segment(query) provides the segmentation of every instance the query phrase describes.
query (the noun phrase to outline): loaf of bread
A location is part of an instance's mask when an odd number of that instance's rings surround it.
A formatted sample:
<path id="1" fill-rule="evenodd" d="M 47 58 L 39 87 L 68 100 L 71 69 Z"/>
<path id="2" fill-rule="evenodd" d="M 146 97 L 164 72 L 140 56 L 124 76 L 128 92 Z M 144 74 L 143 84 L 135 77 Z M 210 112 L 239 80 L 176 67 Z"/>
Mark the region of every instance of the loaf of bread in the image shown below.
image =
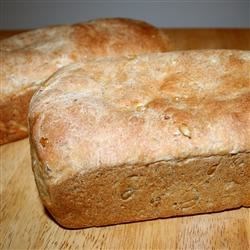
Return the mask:
<path id="1" fill-rule="evenodd" d="M 70 65 L 58 71 L 32 98 L 29 113 L 30 136 L 33 170 L 42 202 L 58 223 L 66 227 L 75 228 L 106 225 L 157 218 L 211 212 L 250 205 L 250 51 L 202 50 L 195 51 L 159 53 L 138 56 L 92 60 L 81 64 Z"/>
<path id="2" fill-rule="evenodd" d="M 84 60 L 86 58 L 107 56 L 128 55 L 139 54 L 149 52 L 159 52 L 169 50 L 169 42 L 167 36 L 158 29 L 145 22 L 127 19 L 117 19 L 102 19 L 74 25 L 48 27 L 17 35 L 5 40 L 0 41 L 0 59 L 1 63 L 0 80 L 1 87 L 0 100 L 0 144 L 23 138 L 27 136 L 27 120 L 28 106 L 32 95 L 49 76 L 61 67 L 71 63 Z"/>

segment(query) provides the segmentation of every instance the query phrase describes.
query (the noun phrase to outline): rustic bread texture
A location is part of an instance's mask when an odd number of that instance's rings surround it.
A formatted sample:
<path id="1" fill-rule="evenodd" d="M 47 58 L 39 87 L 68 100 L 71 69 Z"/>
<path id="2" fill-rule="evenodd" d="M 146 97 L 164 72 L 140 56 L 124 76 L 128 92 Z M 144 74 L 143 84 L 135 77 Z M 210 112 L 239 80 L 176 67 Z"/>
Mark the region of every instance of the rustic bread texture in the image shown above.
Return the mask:
<path id="1" fill-rule="evenodd" d="M 66 67 L 58 71 L 32 98 L 29 115 L 30 136 L 33 170 L 42 201 L 57 221 L 64 226 L 74 228 L 105 225 L 163 217 L 210 212 L 250 205 L 250 52 L 218 50 L 206 50 L 202 51 L 175 52 L 152 54 L 135 57 L 126 57 L 94 60 Z"/>
<path id="2" fill-rule="evenodd" d="M 156 28 L 145 22 L 127 19 L 115 18 L 117 19 L 100 19 L 86 23 L 64 26 L 57 26 L 44 28 L 17 35 L 5 40 L 0 41 L 0 59 L 1 63 L 0 80 L 1 87 L 0 100 L 0 144 L 23 138 L 27 136 L 27 108 L 32 95 L 49 76 L 61 67 L 71 63 L 84 60 L 86 58 L 107 56 L 128 55 L 139 54 L 149 52 L 159 52 L 169 50 L 169 42 L 167 36 L 162 32 Z"/>

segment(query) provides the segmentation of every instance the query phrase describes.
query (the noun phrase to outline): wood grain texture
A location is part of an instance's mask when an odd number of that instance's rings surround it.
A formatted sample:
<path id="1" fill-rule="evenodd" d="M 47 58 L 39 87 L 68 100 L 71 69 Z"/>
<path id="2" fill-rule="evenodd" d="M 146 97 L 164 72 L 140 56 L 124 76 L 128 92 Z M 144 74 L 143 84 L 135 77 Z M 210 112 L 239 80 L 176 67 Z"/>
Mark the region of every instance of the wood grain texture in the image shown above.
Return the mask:
<path id="1" fill-rule="evenodd" d="M 198 49 L 235 49 L 250 50 L 250 29 L 163 29 L 168 35 L 173 45 L 173 49 L 177 50 Z"/>
<path id="2" fill-rule="evenodd" d="M 67 230 L 57 225 L 44 209 L 40 201 L 36 187 L 31 167 L 28 138 L 17 142 L 4 145 L 0 147 L 0 199 L 1 203 L 0 218 L 0 249 L 123 249 L 233 249 L 250 250 L 250 209 L 244 208 L 218 213 L 156 220 L 105 227 L 91 228 L 80 230 Z M 250 30 L 167 30 L 175 43 L 175 49 L 216 48 L 225 48 L 250 49 Z M 17 32 L 4 31 L 0 33 L 0 38 L 5 38 Z"/>

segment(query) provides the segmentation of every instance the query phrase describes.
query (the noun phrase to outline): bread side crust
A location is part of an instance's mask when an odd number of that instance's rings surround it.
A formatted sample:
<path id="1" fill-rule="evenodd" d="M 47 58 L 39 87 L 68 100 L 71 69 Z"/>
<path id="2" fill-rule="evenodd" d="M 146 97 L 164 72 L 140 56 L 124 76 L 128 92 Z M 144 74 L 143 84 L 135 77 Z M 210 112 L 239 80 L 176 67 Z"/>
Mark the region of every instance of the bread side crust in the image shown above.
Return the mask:
<path id="1" fill-rule="evenodd" d="M 14 141 L 24 138 L 28 136 L 28 130 L 27 126 L 28 122 L 27 120 L 29 103 L 31 98 L 36 90 L 36 86 L 30 87 L 21 92 L 15 94 L 4 99 L 0 101 L 0 109 L 1 113 L 0 118 L 0 145 Z"/>
<path id="2" fill-rule="evenodd" d="M 77 228 L 108 225 L 127 222 L 169 217 L 181 215 L 186 215 L 220 211 L 243 206 L 250 207 L 250 153 L 246 152 L 233 155 L 199 157 L 174 161 L 162 161 L 151 163 L 147 165 L 128 165 L 97 169 L 88 173 L 79 173 L 65 181 L 59 184 L 44 184 L 40 174 L 37 171 L 39 166 L 34 166 L 37 183 L 42 201 L 58 223 L 67 228 Z M 47 191 L 42 191 L 45 186 Z M 53 170 L 47 169 L 48 172 Z"/>

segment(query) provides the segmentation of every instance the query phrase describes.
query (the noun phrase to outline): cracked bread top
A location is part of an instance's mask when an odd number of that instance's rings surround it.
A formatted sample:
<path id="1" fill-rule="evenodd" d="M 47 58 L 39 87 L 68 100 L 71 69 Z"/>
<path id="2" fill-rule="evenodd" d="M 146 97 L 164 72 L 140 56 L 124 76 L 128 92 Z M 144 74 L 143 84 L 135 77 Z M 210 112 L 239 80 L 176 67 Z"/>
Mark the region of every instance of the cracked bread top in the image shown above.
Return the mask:
<path id="1" fill-rule="evenodd" d="M 65 67 L 52 76 L 32 98 L 29 114 L 30 137 L 33 152 L 36 156 L 37 162 L 32 162 L 35 167 L 37 163 L 43 170 L 44 177 L 54 182 L 59 182 L 79 172 L 85 172 L 102 167 L 110 167 L 126 165 L 136 165 L 147 164 L 159 161 L 177 160 L 218 155 L 236 154 L 240 152 L 250 152 L 250 51 L 216 50 L 200 50 L 150 54 L 146 55 L 90 60 L 80 64 L 75 64 Z"/>

